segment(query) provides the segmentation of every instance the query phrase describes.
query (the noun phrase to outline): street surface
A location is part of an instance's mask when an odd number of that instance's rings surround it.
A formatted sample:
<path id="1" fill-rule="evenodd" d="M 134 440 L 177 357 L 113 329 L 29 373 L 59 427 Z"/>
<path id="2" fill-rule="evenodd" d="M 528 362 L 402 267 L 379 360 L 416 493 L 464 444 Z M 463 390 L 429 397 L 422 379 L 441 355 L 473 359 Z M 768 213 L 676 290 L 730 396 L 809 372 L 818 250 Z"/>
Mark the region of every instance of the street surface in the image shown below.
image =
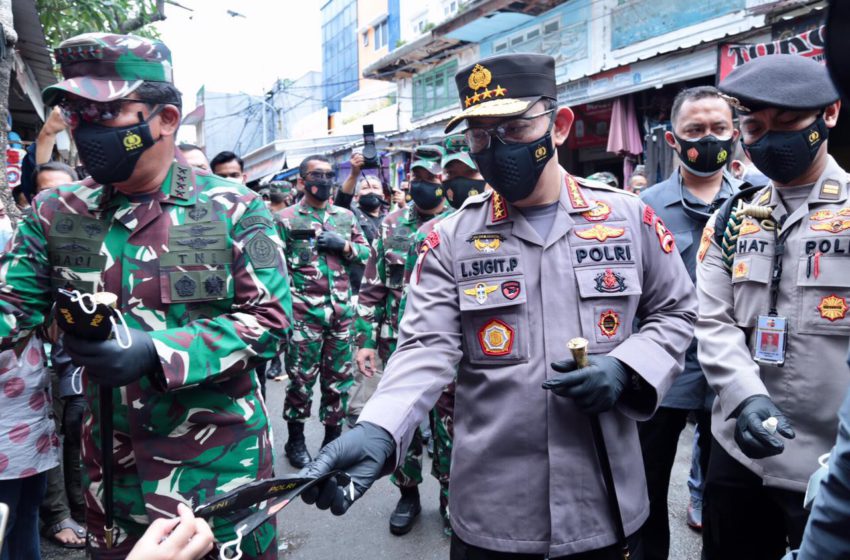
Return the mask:
<path id="1" fill-rule="evenodd" d="M 379 480 L 363 498 L 357 502 L 345 516 L 337 517 L 297 500 L 278 515 L 280 559 L 319 560 L 336 557 L 345 560 L 360 560 L 413 558 L 419 560 L 448 560 L 449 539 L 443 535 L 438 508 L 438 485 L 430 474 L 430 461 L 425 454 L 425 481 L 421 488 L 422 512 L 416 525 L 410 533 L 401 537 L 391 535 L 388 528 L 388 519 L 399 497 L 398 491 L 387 478 Z M 689 469 L 693 429 L 690 424 L 680 440 L 679 452 L 672 476 L 670 493 L 671 539 L 670 560 L 700 560 L 700 536 L 686 526 L 686 512 L 688 501 L 687 478 Z M 276 469 L 281 474 L 295 472 L 282 456 L 287 433 L 282 414 L 285 382 L 268 381 L 267 392 L 276 448 Z M 313 416 L 307 425 L 306 432 L 309 449 L 314 456 L 323 437 L 323 429 L 317 420 L 318 388 L 317 382 Z M 85 560 L 82 551 L 65 550 L 42 539 L 43 559 Z"/>

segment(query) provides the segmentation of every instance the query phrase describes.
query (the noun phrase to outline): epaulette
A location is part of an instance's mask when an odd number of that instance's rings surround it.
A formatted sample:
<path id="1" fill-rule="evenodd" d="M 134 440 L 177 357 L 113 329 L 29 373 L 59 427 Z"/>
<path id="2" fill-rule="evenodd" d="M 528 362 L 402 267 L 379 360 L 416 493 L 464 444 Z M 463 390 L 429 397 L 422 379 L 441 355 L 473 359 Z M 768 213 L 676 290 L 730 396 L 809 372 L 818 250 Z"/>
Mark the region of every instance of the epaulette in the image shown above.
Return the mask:
<path id="1" fill-rule="evenodd" d="M 749 203 L 756 194 L 763 190 L 764 186 L 751 186 L 747 183 L 743 183 L 740 191 L 731 197 L 719 208 L 715 222 L 714 240 L 720 248 L 724 264 L 727 270 L 731 271 L 741 226 L 745 217 L 749 216 L 763 219 L 769 217 L 772 211 L 770 207 Z"/>
<path id="2" fill-rule="evenodd" d="M 604 190 L 615 193 L 629 196 L 637 198 L 638 195 L 620 188 L 613 187 L 604 183 L 597 181 L 579 177 L 574 177 L 581 186 L 594 189 Z"/>

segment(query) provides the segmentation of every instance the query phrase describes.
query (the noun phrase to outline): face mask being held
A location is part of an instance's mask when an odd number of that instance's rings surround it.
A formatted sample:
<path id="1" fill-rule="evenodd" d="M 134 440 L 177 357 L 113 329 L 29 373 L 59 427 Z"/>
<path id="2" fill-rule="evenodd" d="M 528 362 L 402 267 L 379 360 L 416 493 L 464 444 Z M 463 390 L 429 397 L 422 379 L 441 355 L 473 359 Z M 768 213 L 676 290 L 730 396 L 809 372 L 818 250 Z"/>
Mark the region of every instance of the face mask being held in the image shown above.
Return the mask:
<path id="1" fill-rule="evenodd" d="M 680 146 L 679 158 L 685 168 L 696 176 L 706 177 L 716 174 L 727 162 L 732 148 L 733 138 L 721 139 L 713 135 L 708 135 L 697 140 L 688 140 L 680 137 L 674 133 L 674 137 Z"/>
<path id="2" fill-rule="evenodd" d="M 444 185 L 447 191 L 450 191 L 452 195 L 449 199 L 449 203 L 453 208 L 458 209 L 462 206 L 464 202 L 468 197 L 477 195 L 485 191 L 486 181 L 464 177 L 457 177 L 452 179 L 444 181 Z"/>
<path id="3" fill-rule="evenodd" d="M 767 177 L 781 184 L 788 184 L 805 173 L 812 164 L 821 146 L 828 139 L 828 130 L 822 113 L 814 122 L 803 130 L 795 131 L 770 131 L 751 144 L 742 144 L 756 168 Z"/>
<path id="4" fill-rule="evenodd" d="M 379 208 L 382 205 L 386 203 L 384 201 L 379 195 L 372 193 L 361 195 L 358 201 L 358 206 L 364 211 L 368 212 L 372 212 Z"/>
<path id="5" fill-rule="evenodd" d="M 154 109 L 146 121 L 141 112 L 138 113 L 139 123 L 123 127 L 109 127 L 104 125 L 86 122 L 81 122 L 73 129 L 72 134 L 85 168 L 95 181 L 104 185 L 124 182 L 130 178 L 142 154 L 163 137 L 152 140 L 149 123 L 162 109 L 162 105 Z"/>
<path id="6" fill-rule="evenodd" d="M 512 203 L 528 197 L 534 190 L 545 166 L 555 153 L 552 145 L 551 132 L 547 131 L 543 137 L 533 142 L 517 144 L 508 144 L 496 139 L 491 140 L 490 148 L 481 152 L 470 154 L 484 179 L 500 194 Z"/>
<path id="7" fill-rule="evenodd" d="M 426 211 L 432 210 L 436 208 L 442 203 L 444 194 L 443 187 L 440 183 L 435 183 L 419 180 L 411 181 L 410 195 L 416 206 L 420 209 Z"/>

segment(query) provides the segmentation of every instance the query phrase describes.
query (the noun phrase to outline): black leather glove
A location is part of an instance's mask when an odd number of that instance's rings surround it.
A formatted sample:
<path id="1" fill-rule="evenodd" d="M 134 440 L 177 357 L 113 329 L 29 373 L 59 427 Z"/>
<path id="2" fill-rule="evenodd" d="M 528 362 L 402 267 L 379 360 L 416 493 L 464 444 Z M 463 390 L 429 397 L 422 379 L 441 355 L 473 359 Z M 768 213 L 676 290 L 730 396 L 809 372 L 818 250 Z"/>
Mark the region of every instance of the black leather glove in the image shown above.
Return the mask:
<path id="1" fill-rule="evenodd" d="M 323 231 L 319 236 L 316 243 L 317 250 L 335 254 L 343 255 L 345 251 L 347 241 L 341 235 L 335 232 Z"/>
<path id="2" fill-rule="evenodd" d="M 770 417 L 776 418 L 777 422 L 776 432 L 787 439 L 793 439 L 795 435 L 792 425 L 782 411 L 765 395 L 756 395 L 748 398 L 740 405 L 732 415 L 737 418 L 735 433 L 735 441 L 746 456 L 755 459 L 759 459 L 780 454 L 784 449 L 784 443 L 765 428 L 762 423 Z"/>
<path id="3" fill-rule="evenodd" d="M 367 422 L 362 422 L 323 448 L 317 458 L 298 474 L 305 477 L 318 477 L 335 470 L 341 470 L 347 473 L 352 481 L 349 487 L 340 487 L 335 477 L 325 483 L 309 489 L 302 494 L 302 499 L 309 504 L 315 503 L 320 510 L 330 509 L 334 515 L 343 515 L 355 500 L 360 498 L 384 472 L 387 461 L 393 454 L 395 443 L 391 435 L 381 427 Z"/>
<path id="4" fill-rule="evenodd" d="M 588 414 L 597 414 L 612 409 L 625 388 L 629 375 L 628 367 L 617 359 L 609 356 L 600 355 L 589 357 L 590 366 L 580 369 L 576 369 L 576 362 L 572 359 L 552 363 L 551 367 L 562 374 L 547 380 L 543 383 L 543 388 L 551 391 L 560 396 L 574 399 L 577 405 L 584 412 Z"/>
<path id="5" fill-rule="evenodd" d="M 152 339 L 148 333 L 137 329 L 129 329 L 131 344 L 127 349 L 122 348 L 115 339 L 95 341 L 77 337 L 69 333 L 64 334 L 65 348 L 76 366 L 85 367 L 88 377 L 97 384 L 109 387 L 120 387 L 130 384 L 144 375 L 161 369 L 161 364 Z"/>

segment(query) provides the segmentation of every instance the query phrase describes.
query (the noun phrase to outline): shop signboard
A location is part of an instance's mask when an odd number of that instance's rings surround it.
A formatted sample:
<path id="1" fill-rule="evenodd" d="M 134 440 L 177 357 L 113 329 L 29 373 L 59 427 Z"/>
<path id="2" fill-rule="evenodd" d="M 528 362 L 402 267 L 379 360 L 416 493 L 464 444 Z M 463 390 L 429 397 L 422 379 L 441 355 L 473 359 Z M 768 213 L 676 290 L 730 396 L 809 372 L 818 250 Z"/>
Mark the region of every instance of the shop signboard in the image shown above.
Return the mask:
<path id="1" fill-rule="evenodd" d="M 825 26 L 820 25 L 792 36 L 768 42 L 754 43 L 729 43 L 721 44 L 718 49 L 718 82 L 722 81 L 732 70 L 753 59 L 763 56 L 777 54 L 796 54 L 812 58 L 824 63 Z"/>

